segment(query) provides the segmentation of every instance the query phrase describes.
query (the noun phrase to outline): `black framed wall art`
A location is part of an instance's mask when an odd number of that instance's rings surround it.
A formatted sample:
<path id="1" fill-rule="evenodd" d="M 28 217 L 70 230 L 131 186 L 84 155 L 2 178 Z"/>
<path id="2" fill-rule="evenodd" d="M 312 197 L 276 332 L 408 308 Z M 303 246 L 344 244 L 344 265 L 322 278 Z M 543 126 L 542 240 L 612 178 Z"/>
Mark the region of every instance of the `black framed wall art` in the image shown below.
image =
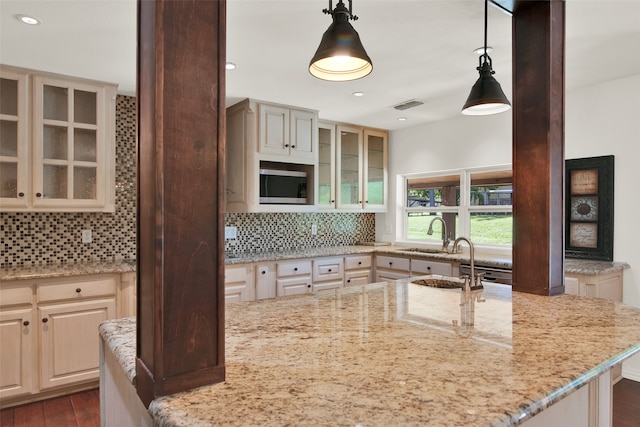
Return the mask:
<path id="1" fill-rule="evenodd" d="M 565 257 L 570 258 L 578 258 L 613 261 L 613 224 L 614 202 L 614 155 L 596 157 L 565 160 L 566 185 L 565 196 Z"/>

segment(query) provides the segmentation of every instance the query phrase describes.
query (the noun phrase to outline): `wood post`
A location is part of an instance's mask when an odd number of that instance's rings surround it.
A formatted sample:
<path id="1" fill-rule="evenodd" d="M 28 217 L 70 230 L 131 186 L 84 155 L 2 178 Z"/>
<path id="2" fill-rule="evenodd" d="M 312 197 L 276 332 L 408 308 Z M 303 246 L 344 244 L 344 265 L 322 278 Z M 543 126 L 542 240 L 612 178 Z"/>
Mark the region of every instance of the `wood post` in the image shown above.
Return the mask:
<path id="1" fill-rule="evenodd" d="M 136 381 L 137 392 L 146 407 L 155 398 L 224 380 L 224 210 L 225 109 L 225 58 L 226 4 L 224 0 L 212 1 L 138 0 L 138 228 L 137 273 L 138 289 Z"/>
<path id="2" fill-rule="evenodd" d="M 564 70 L 565 3 L 561 0 L 535 1 L 520 0 L 515 2 L 513 17 L 513 172 L 514 193 L 513 290 L 537 294 L 550 295 L 564 293 Z"/>

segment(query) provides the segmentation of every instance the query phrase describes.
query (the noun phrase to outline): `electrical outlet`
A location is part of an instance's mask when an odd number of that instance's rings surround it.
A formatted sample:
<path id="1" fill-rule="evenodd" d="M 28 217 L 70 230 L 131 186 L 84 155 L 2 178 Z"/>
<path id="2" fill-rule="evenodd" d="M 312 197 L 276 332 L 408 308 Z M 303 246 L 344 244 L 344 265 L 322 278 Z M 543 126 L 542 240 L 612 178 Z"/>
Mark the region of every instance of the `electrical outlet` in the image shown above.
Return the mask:
<path id="1" fill-rule="evenodd" d="M 312 224 L 311 229 L 311 234 L 313 235 L 317 235 L 317 224 Z"/>
<path id="2" fill-rule="evenodd" d="M 92 234 L 91 230 L 82 230 L 82 243 L 91 243 L 92 241 Z"/>
<path id="3" fill-rule="evenodd" d="M 225 229 L 225 239 L 237 239 L 237 227 L 233 226 L 226 226 Z"/>
<path id="4" fill-rule="evenodd" d="M 385 233 L 387 234 L 391 234 L 392 232 L 392 225 L 390 224 L 385 224 Z"/>

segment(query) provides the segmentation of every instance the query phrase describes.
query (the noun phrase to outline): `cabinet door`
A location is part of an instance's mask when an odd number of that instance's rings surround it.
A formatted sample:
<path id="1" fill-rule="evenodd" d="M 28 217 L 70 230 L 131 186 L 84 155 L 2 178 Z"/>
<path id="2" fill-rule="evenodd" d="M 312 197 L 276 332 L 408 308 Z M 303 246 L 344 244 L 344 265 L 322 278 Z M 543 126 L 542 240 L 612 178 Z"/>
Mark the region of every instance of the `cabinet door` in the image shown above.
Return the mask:
<path id="1" fill-rule="evenodd" d="M 289 124 L 289 109 L 277 106 L 265 104 L 259 104 L 258 108 L 259 112 L 259 152 L 269 154 L 288 155 L 290 143 L 289 138 L 290 133 Z"/>
<path id="2" fill-rule="evenodd" d="M 30 393 L 32 389 L 32 380 L 34 350 L 33 341 L 33 310 L 30 305 L 28 308 L 5 310 L 0 310 L 0 346 L 2 350 L 0 356 L 0 398 L 4 399 L 10 397 Z"/>
<path id="3" fill-rule="evenodd" d="M 99 378 L 99 336 L 98 327 L 100 323 L 115 317 L 115 298 L 110 299 L 92 300 L 63 304 L 39 306 L 38 311 L 40 330 L 40 389 L 47 389 L 69 384 L 95 380 Z"/>
<path id="4" fill-rule="evenodd" d="M 305 294 L 310 292 L 312 287 L 311 280 L 311 276 L 303 276 L 299 277 L 293 277 L 285 279 L 276 279 L 277 297 L 286 296 L 300 294 Z"/>
<path id="5" fill-rule="evenodd" d="M 113 125 L 114 95 L 107 86 L 94 85 L 40 76 L 34 76 L 34 85 L 33 139 L 34 143 L 33 178 L 33 207 L 80 208 L 108 208 L 113 212 L 113 206 L 106 206 L 110 195 L 109 190 L 113 185 Z"/>
<path id="6" fill-rule="evenodd" d="M 236 267 L 226 267 L 225 272 L 225 301 L 229 303 L 231 302 L 252 301 L 255 299 L 255 294 L 253 284 L 253 266 L 238 266 Z"/>
<path id="7" fill-rule="evenodd" d="M 318 123 L 318 194 L 317 201 L 318 207 L 325 209 L 334 209 L 336 205 L 335 202 L 335 155 L 335 125 L 324 123 Z"/>
<path id="8" fill-rule="evenodd" d="M 276 297 L 276 289 L 275 268 L 275 264 L 259 264 L 256 268 L 256 299 L 272 298 Z"/>
<path id="9" fill-rule="evenodd" d="M 362 129 L 344 126 L 338 126 L 337 133 L 337 171 L 338 175 L 337 182 L 337 207 L 343 209 L 362 209 L 363 202 L 361 185 L 362 181 L 362 158 L 363 154 L 362 133 Z"/>
<path id="10" fill-rule="evenodd" d="M 313 280 L 315 286 L 315 282 L 326 281 L 335 281 L 337 280 L 342 281 L 344 276 L 344 262 L 342 257 L 328 257 L 326 258 L 320 258 L 313 261 Z"/>
<path id="11" fill-rule="evenodd" d="M 363 196 L 365 204 L 364 208 L 369 211 L 386 211 L 387 179 L 387 132 L 365 129 L 364 134 L 364 159 Z"/>
<path id="12" fill-rule="evenodd" d="M 376 270 L 376 282 L 383 281 L 387 281 L 400 279 L 404 279 L 409 277 L 409 272 L 392 271 L 380 270 Z"/>
<path id="13" fill-rule="evenodd" d="M 292 109 L 290 111 L 290 155 L 301 160 L 315 160 L 316 148 L 315 149 L 317 137 L 316 135 L 317 129 L 317 121 L 316 114 L 312 112 Z"/>
<path id="14" fill-rule="evenodd" d="M 13 208 L 27 208 L 29 196 L 29 177 L 27 168 L 29 156 L 28 119 L 28 90 L 26 74 L 0 68 L 0 205 L 4 211 Z"/>
<path id="15" fill-rule="evenodd" d="M 345 272 L 345 286 L 355 286 L 364 285 L 372 282 L 371 279 L 371 270 L 357 270 L 355 271 L 349 271 Z"/>

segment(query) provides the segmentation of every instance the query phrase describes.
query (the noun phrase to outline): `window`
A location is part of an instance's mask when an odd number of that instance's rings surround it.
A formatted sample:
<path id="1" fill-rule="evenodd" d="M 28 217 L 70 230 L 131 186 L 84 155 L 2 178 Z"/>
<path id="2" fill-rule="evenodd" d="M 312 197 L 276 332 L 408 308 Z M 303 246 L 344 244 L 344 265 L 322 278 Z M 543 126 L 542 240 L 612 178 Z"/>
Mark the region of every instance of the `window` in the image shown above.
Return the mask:
<path id="1" fill-rule="evenodd" d="M 403 233 L 403 240 L 425 243 L 439 244 L 446 237 L 453 241 L 456 237 L 463 236 L 468 237 L 478 246 L 511 247 L 513 230 L 512 199 L 512 174 L 510 164 L 487 168 L 478 168 L 410 175 L 404 177 L 405 185 Z"/>

